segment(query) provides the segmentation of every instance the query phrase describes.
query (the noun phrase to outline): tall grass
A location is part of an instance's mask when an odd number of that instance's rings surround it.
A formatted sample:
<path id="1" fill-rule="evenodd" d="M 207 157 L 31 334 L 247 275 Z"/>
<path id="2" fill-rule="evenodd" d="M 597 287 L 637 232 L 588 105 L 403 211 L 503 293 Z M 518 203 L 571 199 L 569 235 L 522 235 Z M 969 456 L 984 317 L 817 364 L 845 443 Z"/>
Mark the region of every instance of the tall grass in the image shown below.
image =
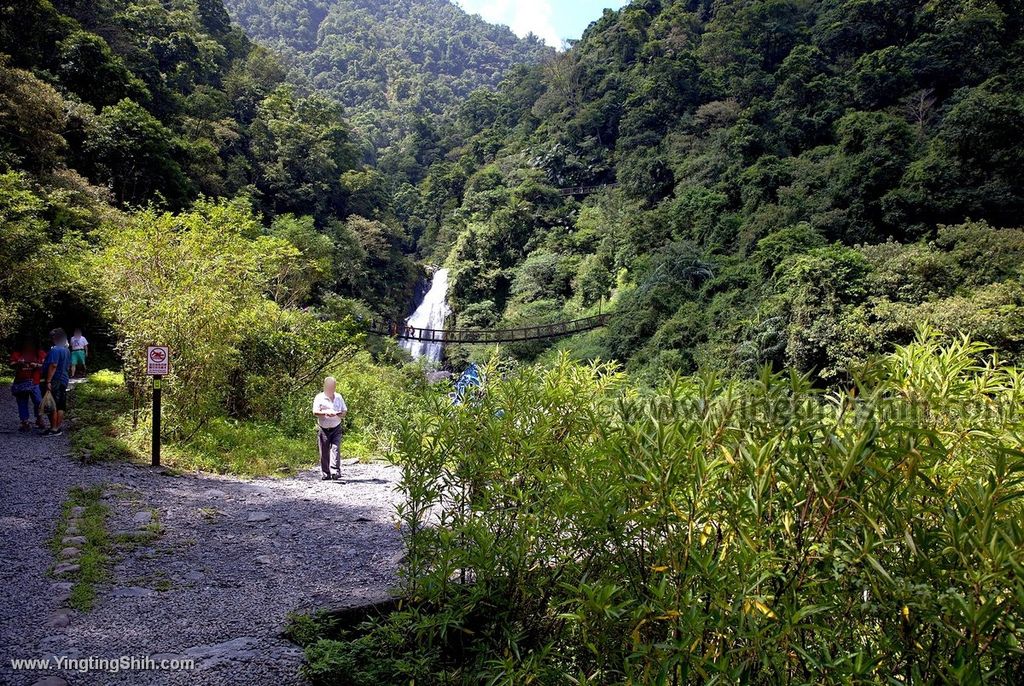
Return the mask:
<path id="1" fill-rule="evenodd" d="M 557 684 L 808 683 L 1018 683 L 1024 672 L 1024 531 L 1021 520 L 1024 470 L 1020 372 L 1002 365 L 984 346 L 964 340 L 944 348 L 926 335 L 856 373 L 849 389 L 824 392 L 799 375 L 765 373 L 750 382 L 710 376 L 673 379 L 655 393 L 635 390 L 610 366 L 580 366 L 563 359 L 547 369 L 525 368 L 492 382 L 478 403 L 453 408 L 442 399 L 407 423 L 398 442 L 405 470 L 402 515 L 409 552 L 403 572 L 409 607 L 393 621 L 407 625 L 410 650 L 432 664 L 427 679 L 419 662 L 419 683 Z M 393 678 L 407 676 L 398 660 Z"/>

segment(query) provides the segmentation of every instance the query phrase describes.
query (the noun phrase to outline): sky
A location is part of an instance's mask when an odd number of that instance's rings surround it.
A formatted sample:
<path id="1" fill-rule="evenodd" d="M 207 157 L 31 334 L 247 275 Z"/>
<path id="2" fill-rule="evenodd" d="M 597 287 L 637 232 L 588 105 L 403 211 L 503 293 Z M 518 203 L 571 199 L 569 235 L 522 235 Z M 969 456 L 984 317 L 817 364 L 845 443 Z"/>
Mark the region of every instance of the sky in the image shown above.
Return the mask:
<path id="1" fill-rule="evenodd" d="M 478 14 L 491 23 L 508 25 L 521 38 L 532 31 L 550 46 L 561 48 L 563 39 L 578 39 L 589 24 L 601 16 L 606 7 L 617 9 L 627 4 L 627 0 L 456 0 L 463 9 L 472 14 Z"/>

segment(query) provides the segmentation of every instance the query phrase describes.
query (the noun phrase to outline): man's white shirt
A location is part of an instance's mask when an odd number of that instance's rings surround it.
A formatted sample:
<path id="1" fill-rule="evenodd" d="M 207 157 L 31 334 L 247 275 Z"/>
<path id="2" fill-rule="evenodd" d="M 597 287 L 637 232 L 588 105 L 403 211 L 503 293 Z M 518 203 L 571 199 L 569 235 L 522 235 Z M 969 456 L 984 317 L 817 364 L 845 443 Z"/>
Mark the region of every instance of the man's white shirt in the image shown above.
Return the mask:
<path id="1" fill-rule="evenodd" d="M 88 345 L 87 339 L 83 336 L 73 336 L 70 340 L 72 350 L 81 350 L 85 349 Z"/>
<path id="2" fill-rule="evenodd" d="M 335 391 L 333 400 L 327 397 L 326 393 L 322 392 L 315 397 L 313 404 L 313 412 L 318 415 L 317 419 L 320 427 L 327 429 L 335 428 L 341 424 L 341 417 L 331 417 L 319 416 L 320 413 L 333 411 L 338 414 L 347 412 L 347 406 L 341 394 Z"/>

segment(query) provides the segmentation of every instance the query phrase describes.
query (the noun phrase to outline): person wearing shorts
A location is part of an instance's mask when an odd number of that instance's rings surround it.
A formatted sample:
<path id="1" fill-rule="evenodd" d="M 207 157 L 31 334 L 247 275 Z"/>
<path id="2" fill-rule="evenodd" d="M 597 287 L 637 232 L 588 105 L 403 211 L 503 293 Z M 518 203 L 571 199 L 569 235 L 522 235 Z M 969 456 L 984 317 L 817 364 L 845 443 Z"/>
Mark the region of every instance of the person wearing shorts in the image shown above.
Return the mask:
<path id="1" fill-rule="evenodd" d="M 63 329 L 58 328 L 53 330 L 50 335 L 53 344 L 43 363 L 44 380 L 40 387 L 41 392 L 49 391 L 54 399 L 55 407 L 50 416 L 50 430 L 43 435 L 50 436 L 60 436 L 63 432 L 62 427 L 67 406 L 67 391 L 69 380 L 71 355 L 68 346 L 67 336 Z"/>
<path id="2" fill-rule="evenodd" d="M 76 328 L 70 340 L 71 355 L 70 362 L 70 378 L 76 378 L 76 369 L 80 366 L 84 377 L 87 373 L 86 368 L 86 361 L 88 354 L 89 343 L 82 333 L 81 328 Z"/>

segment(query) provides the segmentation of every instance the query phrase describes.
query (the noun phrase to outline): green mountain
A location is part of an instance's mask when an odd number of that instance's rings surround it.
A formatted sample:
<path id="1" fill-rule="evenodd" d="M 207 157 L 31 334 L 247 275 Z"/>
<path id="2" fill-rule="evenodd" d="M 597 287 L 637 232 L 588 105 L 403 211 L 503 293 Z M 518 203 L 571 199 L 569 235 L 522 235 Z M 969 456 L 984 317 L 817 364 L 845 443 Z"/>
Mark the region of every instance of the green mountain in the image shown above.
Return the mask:
<path id="1" fill-rule="evenodd" d="M 352 296 L 393 317 L 405 311 L 419 274 L 404 254 L 411 245 L 402 225 L 376 199 L 375 174 L 360 163 L 360 153 L 340 105 L 318 94 L 303 98 L 285 80 L 285 70 L 274 55 L 251 42 L 231 21 L 220 0 L 131 1 L 0 0 L 0 258 L 19 267 L 0 277 L 0 340 L 26 321 L 37 327 L 64 311 L 89 312 L 92 307 L 53 283 L 51 259 L 74 237 L 83 238 L 82 253 L 96 246 L 92 231 L 104 223 L 123 221 L 134 209 L 151 204 L 176 211 L 189 209 L 199 198 L 241 198 L 261 215 L 266 233 L 286 237 L 317 267 L 302 290 L 313 302 L 328 294 Z"/>
<path id="2" fill-rule="evenodd" d="M 46 260 L 69 240 L 145 204 L 186 211 L 199 198 L 242 198 L 259 213 L 265 233 L 288 239 L 308 259 L 301 305 L 317 305 L 337 295 L 361 300 L 377 313 L 397 318 L 407 310 L 418 273 L 410 255 L 452 267 L 452 301 L 460 325 L 475 327 L 556 321 L 610 308 L 616 311 L 610 328 L 556 345 L 584 358 L 618 359 L 650 375 L 708 367 L 749 375 L 762 365 L 796 368 L 829 382 L 927 324 L 950 337 L 963 330 L 989 340 L 1012 359 L 1024 358 L 1024 243 L 1018 218 L 1024 210 L 1024 44 L 1021 0 L 942 1 L 878 0 L 642 0 L 599 18 L 572 49 L 556 57 L 535 40 L 522 41 L 440 0 L 230 3 L 249 32 L 274 44 L 285 64 L 233 26 L 220 0 L 1 1 L 0 6 L 0 196 L 4 259 L 23 266 L 0 279 L 3 333 L 44 307 Z M 505 350 L 526 359 L 549 353 L 547 343 L 533 342 Z M 490 351 L 452 348 L 453 364 Z M 559 192 L 573 186 L 605 186 L 581 197 Z"/>
<path id="3" fill-rule="evenodd" d="M 520 40 L 506 27 L 494 26 L 444 0 L 226 0 L 227 8 L 249 36 L 278 51 L 289 65 L 294 80 L 328 95 L 344 105 L 354 127 L 365 136 L 369 154 L 380 156 L 383 168 L 407 172 L 415 179 L 424 160 L 413 161 L 419 147 L 417 141 L 432 125 L 432 119 L 446 112 L 477 88 L 494 88 L 516 65 L 541 63 L 554 56 L 554 51 L 532 36 Z"/>
<path id="4" fill-rule="evenodd" d="M 1024 51 L 1021 1 L 801 0 L 637 0 L 619 12 L 606 12 L 574 48 L 545 66 L 515 74 L 494 94 L 475 94 L 462 108 L 459 120 L 480 126 L 478 134 L 451 132 L 452 151 L 428 172 L 416 216 L 424 225 L 421 249 L 452 266 L 454 303 L 464 326 L 486 326 L 559 320 L 596 310 L 602 298 L 617 310 L 610 329 L 567 344 L 577 356 L 620 359 L 655 374 L 709 367 L 748 374 L 763 364 L 786 365 L 833 380 L 878 351 L 909 340 L 915 327 L 927 322 L 949 335 L 966 330 L 992 341 L 1014 358 L 1024 354 L 1021 217 L 1024 205 Z M 617 187 L 584 197 L 564 197 L 557 188 L 615 183 Z M 511 350 L 528 358 L 544 351 L 540 343 Z"/>

